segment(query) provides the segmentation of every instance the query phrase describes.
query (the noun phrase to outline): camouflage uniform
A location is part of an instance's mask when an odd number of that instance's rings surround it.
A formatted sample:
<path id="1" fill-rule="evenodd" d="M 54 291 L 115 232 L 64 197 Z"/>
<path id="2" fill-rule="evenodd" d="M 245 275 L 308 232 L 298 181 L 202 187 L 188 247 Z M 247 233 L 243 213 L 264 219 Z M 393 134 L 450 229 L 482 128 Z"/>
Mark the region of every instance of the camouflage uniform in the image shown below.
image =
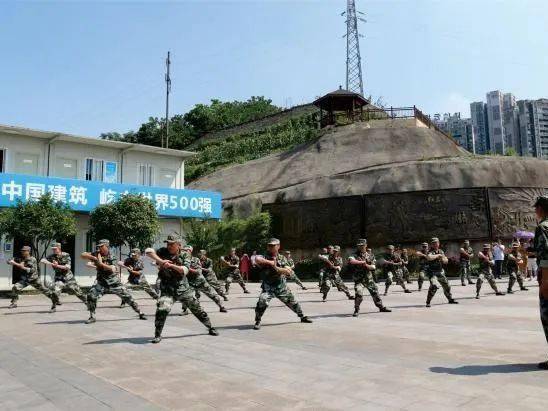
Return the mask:
<path id="1" fill-rule="evenodd" d="M 187 275 L 189 286 L 195 290 L 195 294 L 198 299 L 201 291 L 203 293 L 216 303 L 215 304 L 224 312 L 225 310 L 223 306 L 221 299 L 210 284 L 206 280 L 206 279 L 202 273 L 201 263 L 198 258 L 194 257 L 187 253 L 185 259 L 189 261 L 188 268 L 194 271 L 188 273 Z M 183 307 L 186 307 L 186 305 L 183 301 Z"/>
<path id="2" fill-rule="evenodd" d="M 461 254 L 460 257 L 460 275 L 461 283 L 464 287 L 466 285 L 466 281 L 470 284 L 474 284 L 471 278 L 471 263 L 470 258 L 465 256 Z M 473 248 L 469 246 L 467 247 L 463 246 L 462 248 L 468 253 L 466 254 L 473 255 Z"/>
<path id="3" fill-rule="evenodd" d="M 13 285 L 12 289 L 11 308 L 16 308 L 20 292 L 29 285 L 33 287 L 45 295 L 52 300 L 52 304 L 56 305 L 56 297 L 52 290 L 44 286 L 40 280 L 39 274 L 37 270 L 37 262 L 35 257 L 29 255 L 25 258 L 19 259 L 18 263 L 23 263 L 25 268 L 22 272 L 21 278 Z"/>
<path id="4" fill-rule="evenodd" d="M 306 318 L 303 313 L 300 305 L 296 300 L 290 289 L 287 286 L 285 276 L 279 274 L 271 267 L 259 266 L 259 271 L 262 279 L 261 292 L 255 310 L 255 324 L 258 325 L 272 298 L 276 297 L 290 309 L 298 315 L 301 319 Z M 276 260 L 276 266 L 282 268 L 289 267 L 287 260 L 284 256 L 279 254 L 274 256 L 265 251 L 263 258 L 272 261 Z"/>
<path id="5" fill-rule="evenodd" d="M 329 258 L 329 254 L 320 254 L 319 253 L 318 258 L 320 261 L 321 267 L 318 273 L 318 286 L 320 289 L 320 293 L 321 291 L 321 286 L 322 286 L 325 273 L 324 263 L 324 259 L 328 259 Z"/>
<path id="6" fill-rule="evenodd" d="M 220 296 L 226 301 L 228 300 L 222 285 L 218 279 L 214 271 L 213 267 L 213 263 L 211 259 L 206 257 L 205 259 L 200 259 L 200 261 L 202 272 L 208 284 L 214 289 L 216 293 Z"/>
<path id="7" fill-rule="evenodd" d="M 536 253 L 538 269 L 538 279 L 540 285 L 544 281 L 548 281 L 543 276 L 542 269 L 548 267 L 548 218 L 544 218 L 538 225 L 535 231 L 535 236 L 533 244 Z M 539 295 L 540 316 L 542 325 L 547 342 L 548 342 L 548 299 L 540 294 Z"/>
<path id="8" fill-rule="evenodd" d="M 288 279 L 292 280 L 304 290 L 306 290 L 306 288 L 296 274 L 294 270 L 292 273 L 292 274 L 287 277 Z M 287 258 L 286 256 L 287 263 L 288 261 L 288 265 L 293 271 L 295 267 L 294 260 L 291 258 Z"/>
<path id="9" fill-rule="evenodd" d="M 520 270 L 519 271 L 518 261 L 522 260 L 522 256 L 517 249 L 518 248 L 513 248 L 512 252 L 508 256 L 507 266 L 507 270 L 509 274 L 509 279 L 507 293 L 513 293 L 512 289 L 515 283 L 517 282 L 520 288 L 520 290 L 524 291 L 528 289 L 524 285 L 522 274 Z"/>
<path id="10" fill-rule="evenodd" d="M 239 268 L 224 267 L 223 271 L 226 277 L 225 282 L 225 292 L 228 296 L 230 286 L 233 281 L 236 281 L 241 287 L 245 293 L 249 293 L 246 288 L 245 283 L 241 274 Z M 228 255 L 223 257 L 224 261 L 231 265 L 239 266 L 239 257 L 235 255 Z"/>
<path id="11" fill-rule="evenodd" d="M 484 281 L 487 280 L 491 287 L 497 295 L 502 295 L 498 289 L 493 275 L 491 262 L 493 261 L 493 257 L 491 252 L 484 249 L 484 253 L 488 258 L 488 262 L 484 259 L 480 258 L 479 263 L 479 271 L 478 278 L 476 284 L 476 298 L 479 299 L 480 293 L 481 288 Z"/>
<path id="12" fill-rule="evenodd" d="M 90 320 L 95 317 L 97 302 L 104 294 L 114 294 L 121 298 L 122 302 L 130 305 L 133 310 L 141 316 L 142 314 L 137 303 L 129 292 L 122 284 L 116 271 L 103 270 L 98 267 L 96 268 L 97 274 L 96 282 L 89 290 L 87 296 L 87 302 L 90 313 Z M 102 256 L 103 263 L 111 266 L 115 265 L 116 260 L 109 252 L 106 256 Z M 101 253 L 97 251 L 91 254 L 96 257 Z"/>
<path id="13" fill-rule="evenodd" d="M 402 253 L 400 257 L 400 258 L 402 262 L 402 268 L 403 278 L 406 283 L 411 284 L 412 282 L 410 279 L 410 273 L 408 269 L 409 258 L 408 254 L 404 253 Z"/>
<path id="14" fill-rule="evenodd" d="M 54 281 L 49 286 L 52 293 L 52 299 L 56 305 L 60 302 L 60 296 L 63 291 L 74 295 L 84 303 L 87 304 L 87 297 L 76 282 L 75 277 L 70 268 L 67 270 L 53 268 L 54 270 Z M 70 254 L 63 252 L 59 254 L 54 253 L 46 257 L 47 260 L 52 263 L 56 263 L 62 266 L 71 266 L 71 259 Z"/>
<path id="15" fill-rule="evenodd" d="M 395 266 L 391 264 L 383 264 L 383 271 L 386 276 L 385 285 L 385 291 L 384 295 L 387 295 L 389 287 L 393 282 L 393 280 L 404 289 L 404 292 L 408 293 L 410 292 L 406 287 L 403 276 L 403 272 L 400 266 Z M 394 262 L 396 263 L 401 262 L 401 258 L 397 254 L 393 254 L 385 253 L 383 257 L 385 261 Z"/>
<path id="16" fill-rule="evenodd" d="M 426 304 L 428 307 L 441 284 L 444 294 L 450 303 L 456 303 L 452 296 L 450 285 L 445 275 L 442 262 L 439 259 L 431 261 L 426 260 L 426 273 L 430 283 Z M 441 255 L 445 255 L 442 249 L 433 249 L 428 251 L 428 256 Z"/>
<path id="17" fill-rule="evenodd" d="M 206 326 L 211 334 L 214 329 L 207 314 L 202 308 L 199 302 L 194 295 L 194 289 L 190 287 L 187 276 L 172 269 L 168 269 L 160 268 L 158 275 L 160 279 L 160 296 L 157 303 L 157 307 L 155 319 L 155 338 L 159 339 L 165 324 L 168 315 L 175 301 L 179 301 L 192 312 L 195 317 Z M 162 247 L 155 252 L 161 259 L 170 261 L 173 265 L 190 267 L 191 262 L 186 253 L 171 254 L 166 247 Z"/>
<path id="18" fill-rule="evenodd" d="M 426 257 L 420 256 L 419 257 L 419 262 L 418 283 L 418 290 L 421 291 L 423 286 L 423 284 L 426 278 L 427 267 L 428 263 Z M 427 253 L 429 251 L 424 249 L 419 252 L 423 253 Z"/>
<path id="19" fill-rule="evenodd" d="M 143 275 L 144 265 L 142 259 L 138 258 L 129 257 L 124 260 L 124 266 L 128 267 L 131 271 L 137 271 L 139 274 L 130 273 L 128 277 L 127 282 L 125 285 L 127 289 L 141 289 L 147 293 L 151 297 L 156 300 L 158 300 L 159 296 L 157 292 L 155 291 L 147 280 L 144 274 Z"/>
<path id="20" fill-rule="evenodd" d="M 386 310 L 379 295 L 378 289 L 373 277 L 373 270 L 368 270 L 365 266 L 349 265 L 349 266 L 353 272 L 353 276 L 355 293 L 355 309 L 354 314 L 356 317 L 359 312 L 360 306 L 363 300 L 364 293 L 366 289 L 371 296 L 376 307 L 385 312 Z M 348 261 L 354 260 L 361 261 L 366 261 L 368 265 L 375 265 L 376 261 L 374 255 L 366 252 L 362 253 L 358 250 L 354 254 L 349 257 Z"/>
<path id="21" fill-rule="evenodd" d="M 326 301 L 327 295 L 329 293 L 331 286 L 335 286 L 337 290 L 346 294 L 347 298 L 354 299 L 350 292 L 348 288 L 343 281 L 340 275 L 340 269 L 342 269 L 343 263 L 342 257 L 331 254 L 328 259 L 335 267 L 334 269 L 330 264 L 325 263 L 322 284 L 320 288 L 323 295 L 323 301 Z"/>

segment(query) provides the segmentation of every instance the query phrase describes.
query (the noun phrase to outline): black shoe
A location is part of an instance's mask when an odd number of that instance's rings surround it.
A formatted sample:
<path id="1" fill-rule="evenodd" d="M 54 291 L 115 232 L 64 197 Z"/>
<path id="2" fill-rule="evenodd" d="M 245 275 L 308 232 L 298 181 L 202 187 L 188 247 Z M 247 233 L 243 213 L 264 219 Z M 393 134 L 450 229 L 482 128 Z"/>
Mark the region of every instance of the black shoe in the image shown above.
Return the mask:
<path id="1" fill-rule="evenodd" d="M 462 284 L 461 282 L 461 286 L 465 286 L 467 285 L 463 282 Z"/>
<path id="2" fill-rule="evenodd" d="M 156 344 L 160 343 L 162 339 L 161 336 L 155 336 L 157 337 L 153 337 L 155 338 L 151 340 L 151 343 Z"/>
<path id="3" fill-rule="evenodd" d="M 548 370 L 548 361 L 544 361 L 546 362 L 542 362 L 538 364 L 538 368 L 544 370 Z"/>
<path id="4" fill-rule="evenodd" d="M 391 312 L 393 311 L 388 308 L 383 306 L 384 307 L 382 307 L 378 310 L 381 312 Z"/>
<path id="5" fill-rule="evenodd" d="M 306 290 L 308 289 L 304 286 L 300 287 L 303 289 L 301 290 Z"/>
<path id="6" fill-rule="evenodd" d="M 507 290 L 507 294 L 513 294 L 515 293 L 511 290 Z"/>
<path id="7" fill-rule="evenodd" d="M 383 295 L 383 296 L 387 296 L 387 291 L 385 291 Z"/>
<path id="8" fill-rule="evenodd" d="M 353 314 L 353 317 L 358 317 L 359 315 L 359 310 L 355 310 Z"/>
<path id="9" fill-rule="evenodd" d="M 349 300 L 355 300 L 355 297 L 351 295 L 349 295 L 347 296 Z"/>
<path id="10" fill-rule="evenodd" d="M 304 316 L 302 317 L 301 318 L 301 323 L 312 323 L 313 321 L 308 318 L 309 317 Z"/>
<path id="11" fill-rule="evenodd" d="M 56 311 L 56 306 L 57 305 L 53 304 L 49 311 L 49 313 L 55 313 Z"/>
<path id="12" fill-rule="evenodd" d="M 428 308 L 432 307 L 431 306 L 431 305 L 428 301 L 426 304 L 427 309 Z"/>
<path id="13" fill-rule="evenodd" d="M 223 296 L 223 299 L 225 302 L 229 300 L 227 296 Z"/>
<path id="14" fill-rule="evenodd" d="M 17 303 L 13 302 L 8 306 L 8 309 L 12 309 L 17 308 Z"/>
<path id="15" fill-rule="evenodd" d="M 219 334 L 217 330 L 215 328 L 211 327 L 210 329 L 209 327 L 209 335 L 214 336 L 218 336 Z"/>
<path id="16" fill-rule="evenodd" d="M 447 302 L 450 304 L 459 304 L 459 302 L 453 299 L 452 299 Z"/>
<path id="17" fill-rule="evenodd" d="M 91 324 L 96 322 L 96 318 L 94 316 L 91 316 L 87 319 L 89 320 L 86 320 L 85 324 Z"/>
<path id="18" fill-rule="evenodd" d="M 179 315 L 181 316 L 185 316 L 189 314 L 188 309 L 187 311 L 186 309 L 182 311 Z"/>
<path id="19" fill-rule="evenodd" d="M 259 330 L 261 327 L 260 321 L 256 321 L 253 328 L 255 330 Z"/>
<path id="20" fill-rule="evenodd" d="M 227 309 L 224 307 L 220 307 L 220 312 L 225 313 L 227 313 Z"/>
<path id="21" fill-rule="evenodd" d="M 62 302 L 60 301 L 59 301 L 55 303 L 57 306 L 62 306 Z"/>
<path id="22" fill-rule="evenodd" d="M 412 284 L 412 281 L 407 281 L 407 284 Z"/>
<path id="23" fill-rule="evenodd" d="M 250 290 L 249 292 L 246 288 L 244 291 L 244 294 L 250 294 Z"/>
<path id="24" fill-rule="evenodd" d="M 468 283 L 469 285 L 473 285 L 476 283 L 473 281 L 469 281 Z"/>
<path id="25" fill-rule="evenodd" d="M 478 299 L 480 299 L 480 295 L 478 293 L 475 298 Z"/>
<path id="26" fill-rule="evenodd" d="M 528 288 L 524 287 L 521 287 L 520 290 L 523 291 L 528 291 Z"/>
<path id="27" fill-rule="evenodd" d="M 408 289 L 406 289 L 405 288 L 404 293 L 412 293 L 412 291 Z"/>
<path id="28" fill-rule="evenodd" d="M 125 308 L 126 307 L 126 303 L 125 302 L 121 302 L 119 309 L 120 308 Z"/>
<path id="29" fill-rule="evenodd" d="M 506 295 L 504 293 L 500 292 L 496 292 L 495 296 L 496 295 L 497 296 L 501 296 Z"/>
<path id="30" fill-rule="evenodd" d="M 325 295 L 322 299 L 322 302 L 326 302 L 326 298 Z"/>
<path id="31" fill-rule="evenodd" d="M 139 319 L 142 320 L 147 320 L 147 318 L 145 314 L 143 313 L 139 313 Z"/>

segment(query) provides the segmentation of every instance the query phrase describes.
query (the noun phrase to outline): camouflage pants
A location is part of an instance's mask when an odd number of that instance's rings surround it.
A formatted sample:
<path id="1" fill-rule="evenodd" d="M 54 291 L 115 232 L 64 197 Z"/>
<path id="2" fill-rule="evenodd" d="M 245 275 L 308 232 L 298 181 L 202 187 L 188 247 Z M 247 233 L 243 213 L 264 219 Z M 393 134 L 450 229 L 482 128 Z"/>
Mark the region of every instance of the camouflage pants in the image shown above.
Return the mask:
<path id="1" fill-rule="evenodd" d="M 296 300 L 290 289 L 285 284 L 277 286 L 270 286 L 264 282 L 261 286 L 261 292 L 255 310 L 255 321 L 260 322 L 262 317 L 268 306 L 272 298 L 276 297 L 300 317 L 304 316 L 300 305 Z"/>
<path id="2" fill-rule="evenodd" d="M 522 274 L 517 268 L 512 268 L 514 269 L 509 269 L 509 274 L 508 291 L 512 291 L 513 285 L 517 282 L 521 289 L 525 288 L 524 287 L 523 279 Z"/>
<path id="3" fill-rule="evenodd" d="M 143 273 L 139 278 L 138 282 L 137 283 L 127 282 L 125 285 L 126 288 L 132 290 L 142 290 L 146 292 L 150 297 L 156 300 L 160 297 L 159 296 L 155 289 L 149 283 Z"/>
<path id="4" fill-rule="evenodd" d="M 201 291 L 203 293 L 215 302 L 216 306 L 223 307 L 223 305 L 219 296 L 207 281 L 203 275 L 199 275 L 194 277 L 188 277 L 190 287 L 193 288 L 198 296 Z M 187 307 L 183 302 L 183 308 Z"/>
<path id="5" fill-rule="evenodd" d="M 471 274 L 471 270 L 470 261 L 461 261 L 460 264 L 460 275 L 461 283 L 464 285 L 467 280 L 468 284 L 472 284 Z"/>
<path id="6" fill-rule="evenodd" d="M 548 343 L 548 299 L 545 298 L 541 296 L 539 296 L 540 317 L 545 336 Z"/>
<path id="7" fill-rule="evenodd" d="M 476 294 L 479 295 L 480 293 L 481 288 L 484 281 L 487 280 L 489 284 L 494 291 L 498 293 L 499 292 L 492 272 L 491 270 L 483 270 L 479 272 L 478 278 L 476 284 Z"/>
<path id="8" fill-rule="evenodd" d="M 55 297 L 53 293 L 50 289 L 43 285 L 38 276 L 37 277 L 25 278 L 21 279 L 13 285 L 12 290 L 12 297 L 11 302 L 14 303 L 18 302 L 20 292 L 28 286 L 31 286 L 45 295 L 52 300 L 53 303 L 55 303 Z"/>
<path id="9" fill-rule="evenodd" d="M 328 293 L 330 290 L 331 286 L 336 286 L 337 290 L 344 293 L 349 297 L 351 296 L 350 292 L 348 288 L 343 281 L 338 272 L 331 273 L 325 272 L 322 278 L 322 282 L 320 288 L 324 299 L 326 298 Z"/>
<path id="10" fill-rule="evenodd" d="M 322 283 L 323 283 L 323 279 L 325 274 L 324 270 L 320 270 L 318 274 L 318 287 L 322 288 L 321 287 Z"/>
<path id="11" fill-rule="evenodd" d="M 240 269 L 235 269 L 235 270 L 228 272 L 226 277 L 225 284 L 225 291 L 228 296 L 230 286 L 233 281 L 236 281 L 241 287 L 245 292 L 246 288 L 246 287 L 242 276 L 239 270 Z"/>
<path id="12" fill-rule="evenodd" d="M 209 329 L 212 328 L 210 320 L 207 313 L 203 309 L 198 301 L 194 296 L 194 289 L 188 289 L 187 291 L 173 295 L 161 295 L 157 302 L 157 308 L 155 316 L 155 337 L 160 337 L 168 315 L 175 301 L 181 302 L 183 306 L 188 308 L 197 319 Z"/>
<path id="13" fill-rule="evenodd" d="M 418 289 L 421 290 L 422 290 L 423 284 L 426 278 L 426 275 L 424 270 L 420 270 L 418 274 Z"/>
<path id="14" fill-rule="evenodd" d="M 444 294 L 449 301 L 453 299 L 451 292 L 451 288 L 449 283 L 445 275 L 444 270 L 439 272 L 432 272 L 428 273 L 428 278 L 430 282 L 430 286 L 428 291 L 427 300 L 427 304 L 430 303 L 437 291 L 440 287 L 440 284 L 443 289 Z"/>
<path id="15" fill-rule="evenodd" d="M 218 279 L 215 273 L 216 272 L 211 271 L 210 272 L 204 275 L 208 284 L 213 288 L 218 295 L 224 298 L 225 296 L 225 292 L 220 281 Z"/>
<path id="16" fill-rule="evenodd" d="M 383 307 L 383 304 L 379 294 L 377 286 L 373 279 L 372 275 L 359 281 L 355 281 L 354 289 L 355 291 L 355 311 L 358 312 L 361 304 L 362 303 L 365 290 L 367 290 L 371 296 L 375 305 L 379 309 Z"/>
<path id="17" fill-rule="evenodd" d="M 387 277 L 385 281 L 385 294 L 387 293 L 390 286 L 391 285 L 392 285 L 394 281 L 399 285 L 405 290 L 406 290 L 406 286 L 404 280 L 403 272 L 401 269 L 397 269 L 392 271 L 387 272 Z"/>
<path id="18" fill-rule="evenodd" d="M 293 280 L 297 285 L 299 285 L 302 289 L 304 286 L 302 282 L 294 272 L 286 278 L 289 280 Z"/>
<path id="19" fill-rule="evenodd" d="M 405 266 L 402 267 L 403 279 L 406 281 L 404 282 L 410 283 L 410 273 L 407 267 Z"/>
<path id="20" fill-rule="evenodd" d="M 77 283 L 73 277 L 72 279 L 64 281 L 59 280 L 54 282 L 49 285 L 49 288 L 52 293 L 52 300 L 56 304 L 60 302 L 60 296 L 62 292 L 74 295 L 84 303 L 87 305 L 87 298 L 86 294 L 82 291 Z"/>
<path id="21" fill-rule="evenodd" d="M 90 314 L 94 315 L 96 310 L 97 305 L 97 301 L 105 294 L 114 294 L 121 298 L 123 302 L 131 306 L 131 307 L 135 312 L 140 313 L 140 310 L 138 305 L 126 288 L 119 282 L 112 285 L 101 284 L 99 281 L 92 286 L 88 292 L 87 297 L 87 302 Z"/>

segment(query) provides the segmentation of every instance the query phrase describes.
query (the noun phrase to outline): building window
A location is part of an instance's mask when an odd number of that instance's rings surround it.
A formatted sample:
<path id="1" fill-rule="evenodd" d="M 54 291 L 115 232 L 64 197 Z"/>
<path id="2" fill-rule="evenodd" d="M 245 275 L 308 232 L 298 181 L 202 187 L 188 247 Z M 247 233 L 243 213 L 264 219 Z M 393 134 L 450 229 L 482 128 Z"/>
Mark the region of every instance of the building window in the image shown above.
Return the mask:
<path id="1" fill-rule="evenodd" d="M 153 186 L 154 184 L 154 168 L 152 165 L 148 164 L 139 164 L 138 167 L 138 184 L 145 186 Z"/>
<path id="2" fill-rule="evenodd" d="M 117 162 L 88 158 L 86 160 L 85 179 L 88 181 L 100 181 L 110 183 L 117 183 Z"/>
<path id="3" fill-rule="evenodd" d="M 39 157 L 37 154 L 17 153 L 16 152 L 14 160 L 14 172 L 22 174 L 37 175 L 38 173 L 38 163 Z"/>
<path id="4" fill-rule="evenodd" d="M 157 184 L 160 187 L 165 187 L 169 188 L 173 186 L 174 186 L 175 176 L 176 178 L 176 172 L 172 170 L 167 169 L 164 169 L 160 170 L 159 176 Z"/>
<path id="5" fill-rule="evenodd" d="M 94 243 L 93 238 L 90 232 L 86 232 L 85 237 L 85 251 L 87 252 L 91 252 L 95 251 Z"/>
<path id="6" fill-rule="evenodd" d="M 6 149 L 0 149 L 0 172 L 5 172 Z"/>

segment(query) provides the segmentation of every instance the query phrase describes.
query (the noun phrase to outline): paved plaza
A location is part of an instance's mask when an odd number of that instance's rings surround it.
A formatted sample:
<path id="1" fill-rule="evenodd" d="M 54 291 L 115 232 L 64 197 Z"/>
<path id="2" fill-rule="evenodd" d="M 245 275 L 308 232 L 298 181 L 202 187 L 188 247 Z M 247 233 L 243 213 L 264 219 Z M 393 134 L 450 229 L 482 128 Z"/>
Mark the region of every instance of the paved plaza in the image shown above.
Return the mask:
<path id="1" fill-rule="evenodd" d="M 221 335 L 212 338 L 194 317 L 173 315 L 168 318 L 161 344 L 152 345 L 154 304 L 142 291 L 135 294 L 150 319 L 140 322 L 131 308 L 119 309 L 120 299 L 108 294 L 99 303 L 96 324 L 86 325 L 87 313 L 75 297 L 63 296 L 63 304 L 55 314 L 48 314 L 49 302 L 44 296 L 22 295 L 18 309 L 8 310 L 9 299 L 0 300 L 0 409 L 51 410 L 145 410 L 168 409 L 199 410 L 295 409 L 396 410 L 494 409 L 501 410 L 545 410 L 548 399 L 548 373 L 536 369 L 536 363 L 547 358 L 548 348 L 539 323 L 537 285 L 530 281 L 531 290 L 496 298 L 486 284 L 482 300 L 474 300 L 474 286 L 462 287 L 453 281 L 453 291 L 460 305 L 448 305 L 440 290 L 430 309 L 424 307 L 426 291 L 404 294 L 396 285 L 384 300 L 393 313 L 379 313 L 368 296 L 362 305 L 362 316 L 352 318 L 353 303 L 333 289 L 323 304 L 316 284 L 309 283 L 310 289 L 302 292 L 290 284 L 314 324 L 301 324 L 293 313 L 276 300 L 267 311 L 260 332 L 252 329 L 259 284 L 250 284 L 251 294 L 244 295 L 237 286 L 232 287 L 227 314 L 220 313 L 212 302 L 202 297 L 203 304 Z M 172 314 L 181 312 L 178 304 Z"/>

